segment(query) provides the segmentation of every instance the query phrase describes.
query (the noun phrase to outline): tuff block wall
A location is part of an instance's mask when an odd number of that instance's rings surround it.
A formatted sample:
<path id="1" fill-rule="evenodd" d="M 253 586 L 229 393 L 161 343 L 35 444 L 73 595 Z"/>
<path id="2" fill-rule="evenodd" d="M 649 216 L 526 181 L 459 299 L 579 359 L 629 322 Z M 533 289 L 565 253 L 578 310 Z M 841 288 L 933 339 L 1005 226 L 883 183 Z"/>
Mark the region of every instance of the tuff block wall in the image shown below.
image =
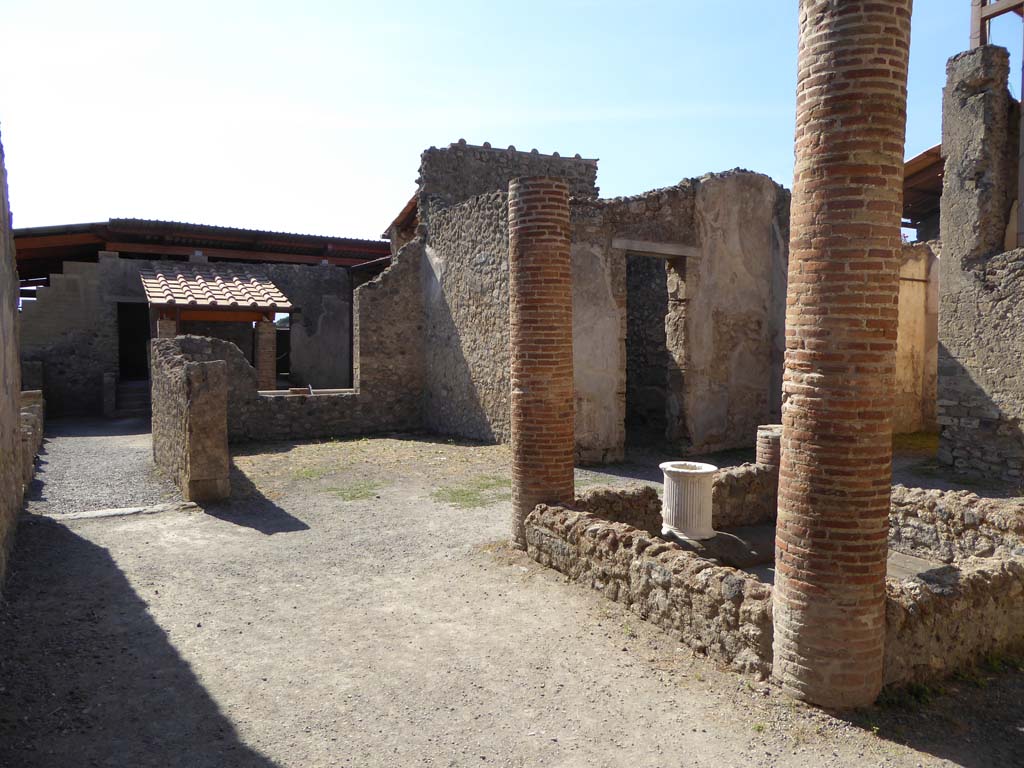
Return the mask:
<path id="1" fill-rule="evenodd" d="M 782 445 L 776 549 L 774 677 L 788 694 L 820 705 L 839 708 L 870 705 L 882 687 L 884 663 L 887 535 L 891 471 L 891 426 L 897 329 L 902 181 L 911 0 L 801 0 L 800 7 L 795 174 L 791 226 Z"/>
<path id="2" fill-rule="evenodd" d="M 943 153 L 946 163 L 941 204 L 942 248 L 940 290 L 937 421 L 940 427 L 939 459 L 961 473 L 1019 483 L 1024 482 L 1024 388 L 1024 332 L 1024 249 L 1004 251 L 1005 234 L 1013 201 L 1017 169 L 1014 103 L 1006 90 L 1010 56 L 1003 48 L 984 46 L 951 58 L 947 66 L 947 83 L 943 97 Z"/>
<path id="3" fill-rule="evenodd" d="M 574 421 L 571 233 L 568 184 L 558 179 L 546 177 L 515 178 L 509 187 L 509 252 L 511 383 L 512 543 L 519 548 L 526 549 L 525 518 L 538 504 L 573 500 L 574 496 Z"/>
<path id="4" fill-rule="evenodd" d="M 152 438 L 154 463 L 178 485 L 185 501 L 206 501 L 230 496 L 228 438 L 228 380 L 226 363 L 220 360 L 200 361 L 189 359 L 175 339 L 155 339 L 151 342 L 152 358 Z"/>
<path id="5" fill-rule="evenodd" d="M 11 229 L 11 219 L 3 148 L 0 144 L 0 458 L 0 564 L 0 586 L 6 571 L 7 559 L 22 502 L 23 481 L 20 408 L 21 372 L 18 353 L 17 304 L 18 281 L 15 263 L 15 253 Z"/>

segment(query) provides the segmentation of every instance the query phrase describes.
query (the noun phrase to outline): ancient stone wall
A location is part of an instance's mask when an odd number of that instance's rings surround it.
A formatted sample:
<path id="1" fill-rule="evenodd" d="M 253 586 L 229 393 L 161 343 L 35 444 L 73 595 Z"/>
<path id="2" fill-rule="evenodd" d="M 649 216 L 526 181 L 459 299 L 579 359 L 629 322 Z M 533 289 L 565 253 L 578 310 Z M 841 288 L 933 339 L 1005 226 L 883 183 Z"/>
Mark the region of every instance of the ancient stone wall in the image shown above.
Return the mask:
<path id="1" fill-rule="evenodd" d="M 18 318 L 17 299 L 19 282 L 16 271 L 14 246 L 11 234 L 11 219 L 3 148 L 0 144 L 0 458 L 0 564 L 0 587 L 6 571 L 7 555 L 11 545 L 18 515 L 21 509 L 24 480 L 21 457 L 21 433 L 20 410 L 21 374 L 18 351 Z"/>
<path id="2" fill-rule="evenodd" d="M 714 475 L 712 490 L 712 523 L 715 530 L 720 530 L 766 523 L 774 520 L 777 512 L 778 468 L 756 464 L 746 463 L 738 466 L 722 469 Z"/>
<path id="3" fill-rule="evenodd" d="M 1007 225 L 1015 191 L 1017 145 L 1010 116 L 1015 107 L 1007 92 L 1009 55 L 1003 48 L 984 46 L 954 57 L 948 62 L 943 104 L 943 153 L 946 162 L 941 209 L 942 256 L 941 261 L 938 370 L 938 422 L 941 428 L 939 460 L 964 473 L 1021 482 L 1024 475 L 1024 332 L 1024 250 L 1003 251 Z"/>
<path id="4" fill-rule="evenodd" d="M 927 243 L 909 243 L 903 245 L 900 269 L 899 304 L 899 323 L 897 333 L 896 366 L 896 386 L 893 425 L 894 433 L 905 433 L 936 430 L 938 331 L 938 302 L 939 298 L 937 242 Z"/>
<path id="5" fill-rule="evenodd" d="M 38 301 L 25 303 L 21 327 L 23 365 L 41 367 L 42 386 L 52 412 L 61 414 L 103 413 L 103 376 L 119 371 L 118 303 L 145 303 L 145 297 L 139 276 L 140 269 L 159 266 L 159 262 L 119 257 L 116 253 L 101 253 L 99 263 L 65 262 L 63 274 L 51 276 L 51 285 L 38 290 Z M 323 388 L 350 387 L 352 382 L 352 291 L 347 269 L 325 265 L 255 264 L 248 267 L 266 274 L 300 310 L 294 315 L 291 333 L 291 379 L 296 385 Z M 236 344 L 251 362 L 254 358 L 252 323 L 184 322 L 178 333 L 218 337 Z"/>
<path id="6" fill-rule="evenodd" d="M 529 152 L 517 151 L 512 147 L 505 149 L 492 148 L 487 144 L 480 146 L 469 145 L 463 140 L 441 149 L 431 147 L 422 153 L 418 179 L 419 191 L 419 214 L 421 222 L 429 222 L 432 210 L 457 204 L 475 196 L 499 190 L 506 191 L 511 180 L 518 177 L 542 176 L 564 178 L 570 186 L 570 195 L 574 197 L 596 198 L 598 193 L 596 184 L 597 160 L 581 159 L 578 154 L 573 158 Z"/>
<path id="7" fill-rule="evenodd" d="M 52 275 L 50 285 L 37 289 L 37 300 L 24 303 L 20 322 L 21 356 L 26 362 L 40 364 L 42 369 L 42 387 L 51 412 L 55 414 L 82 414 L 102 412 L 103 373 L 118 370 L 117 307 L 103 299 L 100 265 L 95 263 L 65 262 L 64 274 Z"/>
<path id="8" fill-rule="evenodd" d="M 25 494 L 34 474 L 35 466 L 35 460 L 41 448 L 44 435 L 45 405 L 41 390 L 23 390 L 20 394 L 20 417 L 19 422 L 20 436 L 21 496 Z"/>
<path id="9" fill-rule="evenodd" d="M 934 681 L 962 669 L 969 669 L 991 655 L 1024 650 L 1024 557 L 1006 558 L 972 558 L 951 566 L 926 572 L 917 578 L 902 580 L 887 579 L 884 679 L 886 685 Z"/>
<path id="10" fill-rule="evenodd" d="M 151 344 L 152 378 L 152 432 L 153 456 L 156 466 L 176 483 L 186 501 L 201 501 L 225 498 L 230 495 L 228 440 L 228 380 L 226 363 L 220 360 L 200 361 L 190 359 L 176 339 L 154 339 Z"/>
<path id="11" fill-rule="evenodd" d="M 659 626 L 691 648 L 741 671 L 765 677 L 770 673 L 772 649 L 771 587 L 734 568 L 720 566 L 625 523 L 607 521 L 588 511 L 540 505 L 527 517 L 526 528 L 528 552 L 533 559 L 566 575 L 570 579 L 601 592 L 605 597 L 622 603 L 641 618 Z M 645 507 L 648 500 L 637 499 Z"/>
<path id="12" fill-rule="evenodd" d="M 789 229 L 789 193 L 766 176 L 740 171 L 704 176 L 699 182 L 695 202 L 695 219 L 700 247 L 699 258 L 685 260 L 685 274 L 672 274 L 674 265 L 670 265 L 670 299 L 685 302 L 685 337 L 681 343 L 673 343 L 670 329 L 669 344 L 678 372 L 672 394 L 681 402 L 680 413 L 685 413 L 685 435 L 676 436 L 696 452 L 749 446 L 759 424 L 779 421 L 785 334 L 786 279 Z M 670 319 L 668 329 L 678 328 Z"/>
<path id="13" fill-rule="evenodd" d="M 1024 499 L 1016 498 L 1002 499 L 982 498 L 968 491 L 945 491 L 905 487 L 897 484 L 892 490 L 889 519 L 889 545 L 891 549 L 908 554 L 949 563 L 973 557 L 1024 555 Z"/>
<path id="14" fill-rule="evenodd" d="M 453 207 L 436 211 L 432 217 L 426 249 L 427 260 L 423 286 L 425 314 L 426 383 L 424 413 L 425 426 L 435 432 L 480 440 L 506 442 L 510 435 L 508 229 L 507 191 L 496 191 L 471 198 Z"/>

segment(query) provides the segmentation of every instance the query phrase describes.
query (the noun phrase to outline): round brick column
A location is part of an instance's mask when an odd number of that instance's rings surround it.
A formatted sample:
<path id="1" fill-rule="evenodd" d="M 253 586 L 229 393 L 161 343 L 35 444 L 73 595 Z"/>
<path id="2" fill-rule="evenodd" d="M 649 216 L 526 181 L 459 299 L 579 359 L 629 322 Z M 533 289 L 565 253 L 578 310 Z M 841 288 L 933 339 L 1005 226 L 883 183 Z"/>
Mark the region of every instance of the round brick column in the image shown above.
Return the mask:
<path id="1" fill-rule="evenodd" d="M 519 548 L 526 548 L 524 519 L 538 503 L 572 502 L 574 495 L 574 402 L 569 193 L 566 182 L 541 176 L 514 179 L 509 185 L 510 346 L 511 358 L 511 433 L 513 498 L 512 543 Z"/>
<path id="2" fill-rule="evenodd" d="M 875 699 L 882 685 L 885 623 L 885 580 L 891 471 L 891 411 L 893 404 L 907 68 L 912 0 L 800 0 L 795 176 L 792 204 L 782 442 L 774 599 L 774 676 L 788 694 L 827 708 L 866 706 Z"/>

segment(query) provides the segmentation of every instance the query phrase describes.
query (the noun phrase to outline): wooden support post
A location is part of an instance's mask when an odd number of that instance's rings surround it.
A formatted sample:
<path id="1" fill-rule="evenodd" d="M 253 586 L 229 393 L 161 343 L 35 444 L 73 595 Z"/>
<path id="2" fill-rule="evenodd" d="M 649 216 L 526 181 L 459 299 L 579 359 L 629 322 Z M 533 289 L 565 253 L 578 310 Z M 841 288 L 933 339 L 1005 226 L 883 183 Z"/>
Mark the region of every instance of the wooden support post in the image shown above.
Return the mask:
<path id="1" fill-rule="evenodd" d="M 982 14 L 982 10 L 985 0 L 971 0 L 971 21 L 970 46 L 972 49 L 987 44 L 987 22 L 983 20 Z"/>

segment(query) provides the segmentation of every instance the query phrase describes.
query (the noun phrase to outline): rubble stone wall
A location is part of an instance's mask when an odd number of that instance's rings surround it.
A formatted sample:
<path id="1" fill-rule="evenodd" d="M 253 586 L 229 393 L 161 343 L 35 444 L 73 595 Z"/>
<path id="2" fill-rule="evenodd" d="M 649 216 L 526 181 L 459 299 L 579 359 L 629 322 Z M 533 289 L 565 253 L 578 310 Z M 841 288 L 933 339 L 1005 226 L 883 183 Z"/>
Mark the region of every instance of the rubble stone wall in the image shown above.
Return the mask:
<path id="1" fill-rule="evenodd" d="M 596 185 L 597 161 L 573 157 L 518 151 L 511 147 L 504 149 L 470 145 L 463 140 L 443 148 L 431 147 L 422 153 L 418 179 L 419 191 L 420 221 L 429 221 L 432 208 L 455 205 L 475 196 L 496 191 L 507 191 L 510 180 L 520 177 L 555 177 L 565 179 L 570 187 L 570 196 L 597 198 L 598 189 Z"/>
<path id="2" fill-rule="evenodd" d="M 886 685 L 926 682 L 943 678 L 959 669 L 969 669 L 990 654 L 1024 651 L 1024 556 L 1006 558 L 970 558 L 955 565 L 930 571 L 917 578 L 900 581 L 891 578 L 886 580 L 886 631 L 884 677 Z"/>
<path id="3" fill-rule="evenodd" d="M 228 439 L 228 387 L 227 364 L 220 360 L 199 361 L 188 358 L 176 339 L 156 339 L 151 342 L 152 378 L 152 432 L 153 456 L 156 466 L 176 483 L 186 501 L 201 501 L 225 498 L 230 495 Z"/>
<path id="4" fill-rule="evenodd" d="M 941 209 L 942 248 L 940 290 L 937 421 L 941 425 L 939 459 L 963 473 L 1024 483 L 1024 365 L 1024 265 L 1024 250 L 1004 251 L 1005 234 L 1015 191 L 1017 143 L 1012 116 L 1017 107 L 1008 94 L 1009 55 L 1005 49 L 985 45 L 949 59 L 943 103 L 943 154 L 946 162 Z"/>
<path id="5" fill-rule="evenodd" d="M 771 587 L 734 568 L 720 566 L 625 523 L 609 522 L 588 511 L 540 505 L 526 519 L 528 553 L 533 559 L 566 575 L 570 579 L 601 592 L 606 598 L 622 603 L 638 616 L 657 625 L 699 653 L 703 653 L 739 671 L 765 677 L 770 673 L 772 653 Z"/>
<path id="6" fill-rule="evenodd" d="M 726 468 L 715 473 L 712 489 L 712 525 L 717 530 L 721 530 L 770 522 L 776 518 L 779 475 L 778 467 L 771 467 L 759 464 L 746 463 L 739 466 Z"/>
<path id="7" fill-rule="evenodd" d="M 16 271 L 15 251 L 10 229 L 10 213 L 6 173 L 2 146 L 0 146 L 0 458 L 0 564 L 0 586 L 6 571 L 7 559 L 22 502 L 24 481 L 21 457 L 21 434 L 20 411 L 21 371 L 18 353 L 18 311 L 17 307 L 18 279 Z"/>
<path id="8" fill-rule="evenodd" d="M 35 467 L 35 460 L 41 448 L 44 434 L 45 406 L 41 390 L 23 390 L 20 394 L 20 450 L 22 497 L 27 492 L 27 488 L 33 478 Z"/>
<path id="9" fill-rule="evenodd" d="M 473 197 L 450 208 L 438 210 L 431 217 L 424 273 L 426 376 L 424 426 L 433 431 L 477 440 L 507 442 L 510 436 L 508 199 L 506 191 L 496 191 Z"/>
<path id="10" fill-rule="evenodd" d="M 891 549 L 908 554 L 949 563 L 972 557 L 1006 556 L 1015 553 L 1024 555 L 1024 499 L 1016 498 L 1000 499 L 982 498 L 968 491 L 945 491 L 898 486 L 893 486 L 890 507 L 889 545 Z"/>

